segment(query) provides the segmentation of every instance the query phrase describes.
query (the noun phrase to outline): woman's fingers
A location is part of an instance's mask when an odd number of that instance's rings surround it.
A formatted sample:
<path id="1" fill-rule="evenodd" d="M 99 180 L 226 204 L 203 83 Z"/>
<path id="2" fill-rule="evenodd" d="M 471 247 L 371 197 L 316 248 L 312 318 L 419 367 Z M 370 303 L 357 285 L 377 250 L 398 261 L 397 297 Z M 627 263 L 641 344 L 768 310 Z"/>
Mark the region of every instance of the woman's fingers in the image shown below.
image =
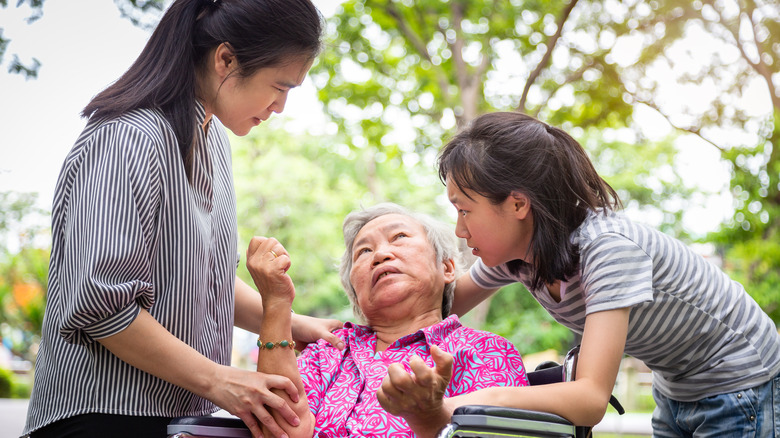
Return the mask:
<path id="1" fill-rule="evenodd" d="M 381 389 L 385 396 L 392 400 L 399 400 L 404 397 L 404 393 L 413 383 L 410 376 L 403 368 L 400 364 L 394 363 L 389 366 L 387 374 L 383 380 L 381 385 Z"/>
<path id="2" fill-rule="evenodd" d="M 250 241 L 247 251 L 247 262 L 251 259 L 257 263 L 264 262 L 280 262 L 289 269 L 290 260 L 289 255 L 283 245 L 274 238 L 268 238 L 260 236 L 255 236 Z"/>
<path id="3" fill-rule="evenodd" d="M 446 387 L 451 379 L 453 363 L 453 356 L 450 354 L 442 350 L 437 346 L 431 344 L 431 355 L 435 365 L 436 374 L 444 379 Z"/>
<path id="4" fill-rule="evenodd" d="M 326 319 L 316 318 L 304 315 L 294 314 L 292 318 L 292 335 L 296 343 L 296 349 L 303 350 L 309 343 L 313 343 L 320 339 L 323 339 L 339 350 L 343 350 L 345 346 L 343 341 L 339 337 L 332 333 L 332 331 L 343 327 L 343 323 L 335 319 Z"/>
<path id="5" fill-rule="evenodd" d="M 263 400 L 263 408 L 260 413 L 268 416 L 268 423 L 264 418 L 258 417 L 261 422 L 268 427 L 270 432 L 277 436 L 281 436 L 274 430 L 278 427 L 279 433 L 283 433 L 268 411 L 264 408 L 267 407 L 278 413 L 292 426 L 298 426 L 300 423 L 300 419 L 289 404 L 283 399 L 277 395 L 269 391 Z M 267 374 L 263 374 L 267 387 L 285 391 L 293 403 L 297 403 L 299 399 L 298 391 L 292 381 L 283 376 Z M 273 427 L 269 423 L 273 423 Z"/>
<path id="6" fill-rule="evenodd" d="M 393 363 L 388 366 L 387 378 L 389 378 L 390 384 L 400 392 L 407 392 L 413 388 L 416 385 L 411 375 L 405 371 L 402 365 L 398 363 Z"/>
<path id="7" fill-rule="evenodd" d="M 244 423 L 249 429 L 253 437 L 263 438 L 263 434 L 258 422 L 257 422 L 255 417 L 250 413 L 241 415 L 237 415 Z"/>
<path id="8" fill-rule="evenodd" d="M 330 332 L 328 332 L 323 334 L 322 338 L 326 341 L 331 345 L 340 350 L 344 350 L 345 346 L 344 342 L 336 335 Z M 344 324 L 339 322 L 340 326 Z"/>
<path id="9" fill-rule="evenodd" d="M 293 403 L 297 403 L 299 400 L 298 390 L 293 382 L 288 378 L 280 375 L 270 374 L 263 374 L 266 378 L 268 388 L 273 388 L 285 391 L 288 395 Z M 286 405 L 283 400 L 279 397 L 279 403 Z M 266 404 L 270 403 L 264 402 Z"/>
<path id="10" fill-rule="evenodd" d="M 217 391 L 212 401 L 219 406 L 241 419 L 250 430 L 253 436 L 262 436 L 264 426 L 266 436 L 280 437 L 285 433 L 272 415 L 272 411 L 277 411 L 281 416 L 279 422 L 285 421 L 293 426 L 297 426 L 302 422 L 279 391 L 284 391 L 295 402 L 300 398 L 293 382 L 289 378 L 279 375 L 275 375 L 236 369 L 228 366 L 224 366 L 219 368 L 225 372 L 218 378 L 222 383 L 216 386 L 222 390 Z"/>
<path id="11" fill-rule="evenodd" d="M 402 411 L 399 401 L 403 400 L 403 395 L 393 384 L 389 375 L 386 375 L 379 389 L 376 393 L 377 399 L 380 405 L 384 409 L 389 413 L 396 416 L 401 415 Z"/>
<path id="12" fill-rule="evenodd" d="M 267 431 L 274 437 L 282 437 L 286 436 L 284 430 L 278 425 L 273 417 L 270 412 L 261 405 L 261 406 L 255 408 L 253 412 L 254 415 L 260 423 L 267 428 Z"/>
<path id="13" fill-rule="evenodd" d="M 260 403 L 253 403 L 251 415 L 262 424 L 273 437 L 279 437 L 286 436 L 284 431 L 279 425 L 272 415 L 272 411 L 278 412 L 284 420 L 292 426 L 296 426 L 300 424 L 300 419 L 284 399 L 270 391 L 270 388 L 281 389 L 288 393 L 291 397 L 293 396 L 288 387 L 292 386 L 296 401 L 298 398 L 297 393 L 294 389 L 294 385 L 287 379 L 281 376 L 267 375 L 263 374 L 267 387 L 261 394 L 261 398 Z M 250 430 L 254 433 L 250 426 Z"/>
<path id="14" fill-rule="evenodd" d="M 426 388 L 432 386 L 436 378 L 436 375 L 433 368 L 428 367 L 422 359 L 418 356 L 413 356 L 410 360 L 410 366 L 414 383 L 418 386 Z"/>
<path id="15" fill-rule="evenodd" d="M 286 273 L 291 265 L 291 259 L 282 245 L 275 239 L 255 236 L 250 241 L 247 251 L 246 266 L 253 279 L 255 285 L 264 298 L 268 295 L 289 298 L 294 297 L 294 286 L 290 277 Z"/>
<path id="16" fill-rule="evenodd" d="M 258 252 L 258 250 L 268 239 L 264 237 L 256 236 L 250 240 L 247 251 L 247 261 Z"/>

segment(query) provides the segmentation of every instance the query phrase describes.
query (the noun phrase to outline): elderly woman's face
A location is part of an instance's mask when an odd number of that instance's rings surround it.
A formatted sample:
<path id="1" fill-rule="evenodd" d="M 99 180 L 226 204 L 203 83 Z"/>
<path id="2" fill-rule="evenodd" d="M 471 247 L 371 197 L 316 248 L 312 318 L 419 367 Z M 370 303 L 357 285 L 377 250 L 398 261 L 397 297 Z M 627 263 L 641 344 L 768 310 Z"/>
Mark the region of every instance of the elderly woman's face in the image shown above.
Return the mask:
<path id="1" fill-rule="evenodd" d="M 353 263 L 350 273 L 350 280 L 356 292 L 358 305 L 370 322 L 373 316 L 390 313 L 412 316 L 430 310 L 438 309 L 440 313 L 444 285 L 454 280 L 454 269 L 451 262 L 437 263 L 434 248 L 429 242 L 423 226 L 408 216 L 397 214 L 388 214 L 371 220 L 357 233 L 351 254 Z"/>

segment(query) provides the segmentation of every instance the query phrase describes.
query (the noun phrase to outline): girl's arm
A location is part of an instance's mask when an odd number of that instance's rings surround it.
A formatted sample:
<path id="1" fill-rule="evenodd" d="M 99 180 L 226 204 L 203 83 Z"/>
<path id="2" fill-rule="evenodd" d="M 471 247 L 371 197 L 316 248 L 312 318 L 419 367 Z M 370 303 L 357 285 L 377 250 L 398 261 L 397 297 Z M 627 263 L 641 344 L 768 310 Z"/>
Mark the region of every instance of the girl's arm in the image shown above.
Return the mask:
<path id="1" fill-rule="evenodd" d="M 471 278 L 470 274 L 466 272 L 459 277 L 456 284 L 453 303 L 451 313 L 456 314 L 461 317 L 467 313 L 477 305 L 495 293 L 499 289 L 484 289 L 478 286 Z"/>
<path id="2" fill-rule="evenodd" d="M 577 368 L 576 381 L 525 387 L 500 387 L 488 388 L 468 394 L 450 398 L 444 400 L 444 407 L 450 416 L 457 406 L 473 404 L 495 405 L 541 411 L 557 414 L 580 426 L 592 426 L 598 423 L 604 416 L 615 382 L 624 351 L 627 333 L 630 308 L 625 308 L 594 313 L 587 316 L 583 336 Z"/>
<path id="3" fill-rule="evenodd" d="M 392 373 L 390 368 L 377 395 L 381 405 L 389 412 L 410 417 L 409 424 L 420 438 L 433 438 L 438 430 L 445 426 L 457 407 L 467 405 L 490 405 L 526 409 L 557 414 L 580 426 L 593 426 L 602 419 L 608 404 L 623 354 L 628 327 L 629 308 L 594 313 L 587 316 L 576 373 L 576 381 L 542 385 L 519 387 L 494 387 L 482 389 L 471 393 L 443 399 L 415 398 L 402 394 L 404 390 L 416 386 L 403 383 L 409 377 L 403 372 Z M 429 370 L 416 370 L 415 375 L 425 376 L 427 383 L 451 377 L 437 368 Z M 417 405 L 412 412 L 404 407 L 411 398 Z M 418 417 L 424 412 L 424 421 L 414 421 Z"/>
<path id="4" fill-rule="evenodd" d="M 142 309 L 133 322 L 125 330 L 97 341 L 118 357 L 133 366 L 209 400 L 244 421 L 254 436 L 258 436 L 261 430 L 257 418 L 277 437 L 281 434 L 282 430 L 268 411 L 266 405 L 281 415 L 277 417 L 283 423 L 299 424 L 300 420 L 285 400 L 271 391 L 274 387 L 297 401 L 297 391 L 290 379 L 280 376 L 268 375 L 217 364 L 174 336 L 155 320 L 147 311 Z"/>

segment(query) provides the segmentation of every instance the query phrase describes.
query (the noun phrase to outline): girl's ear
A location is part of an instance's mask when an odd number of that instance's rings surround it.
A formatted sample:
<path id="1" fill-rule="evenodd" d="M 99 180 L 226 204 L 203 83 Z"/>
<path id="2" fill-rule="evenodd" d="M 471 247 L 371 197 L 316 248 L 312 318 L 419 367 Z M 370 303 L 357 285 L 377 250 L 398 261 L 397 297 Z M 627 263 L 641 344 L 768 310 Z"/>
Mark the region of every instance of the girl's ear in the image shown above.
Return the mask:
<path id="1" fill-rule="evenodd" d="M 523 220 L 527 217 L 531 210 L 531 205 L 530 200 L 527 195 L 521 192 L 513 191 L 509 198 L 512 201 L 514 209 L 514 213 L 517 219 Z"/>
<path id="2" fill-rule="evenodd" d="M 213 59 L 215 71 L 221 80 L 223 80 L 231 73 L 238 68 L 238 64 L 236 58 L 229 45 L 225 43 L 221 43 L 215 50 Z"/>
<path id="3" fill-rule="evenodd" d="M 444 265 L 444 279 L 446 284 L 452 283 L 456 278 L 455 268 L 455 264 L 453 259 L 446 259 L 442 262 Z"/>

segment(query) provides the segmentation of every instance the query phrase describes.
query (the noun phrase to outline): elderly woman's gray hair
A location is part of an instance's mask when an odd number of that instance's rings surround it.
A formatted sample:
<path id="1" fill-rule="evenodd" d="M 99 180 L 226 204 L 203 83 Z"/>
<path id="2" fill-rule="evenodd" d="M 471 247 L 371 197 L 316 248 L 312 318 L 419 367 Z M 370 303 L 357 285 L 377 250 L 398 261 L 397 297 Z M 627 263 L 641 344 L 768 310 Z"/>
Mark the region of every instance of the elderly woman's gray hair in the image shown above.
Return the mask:
<path id="1" fill-rule="evenodd" d="M 433 247 L 437 263 L 450 259 L 454 260 L 456 279 L 463 270 L 462 257 L 457 244 L 457 238 L 452 227 L 425 214 L 411 211 L 394 203 L 382 203 L 368 208 L 354 211 L 345 218 L 343 226 L 345 249 L 340 266 L 340 272 L 341 280 L 352 306 L 355 316 L 365 322 L 365 316 L 358 306 L 356 292 L 350 281 L 350 274 L 352 267 L 352 252 L 355 239 L 360 230 L 370 221 L 379 217 L 390 214 L 399 214 L 412 218 L 422 226 L 426 232 L 428 241 Z M 442 302 L 442 318 L 446 318 L 449 314 L 454 299 L 455 281 L 444 286 Z"/>

